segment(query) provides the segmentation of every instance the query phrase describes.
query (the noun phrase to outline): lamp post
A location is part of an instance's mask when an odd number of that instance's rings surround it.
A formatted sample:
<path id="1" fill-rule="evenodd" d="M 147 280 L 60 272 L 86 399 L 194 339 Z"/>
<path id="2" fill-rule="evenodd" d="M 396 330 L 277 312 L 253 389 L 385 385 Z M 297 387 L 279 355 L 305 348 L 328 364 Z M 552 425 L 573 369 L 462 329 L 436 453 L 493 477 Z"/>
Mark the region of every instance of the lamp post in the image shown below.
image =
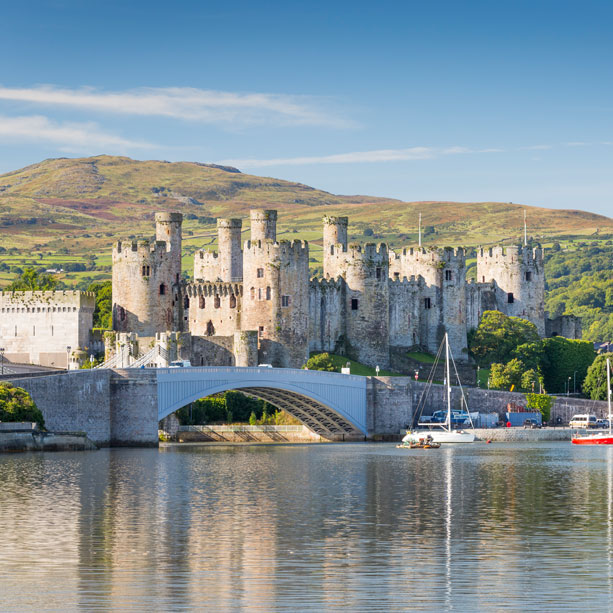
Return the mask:
<path id="1" fill-rule="evenodd" d="M 70 358 L 71 346 L 67 346 L 66 348 L 67 356 L 67 361 L 66 370 L 69 371 L 70 369 Z"/>
<path id="2" fill-rule="evenodd" d="M 577 371 L 574 371 L 573 380 L 573 393 L 576 394 L 576 377 Z"/>
<path id="3" fill-rule="evenodd" d="M 5 351 L 4 347 L 0 347 L 0 374 L 2 375 L 4 374 L 3 359 L 4 353 Z"/>
<path id="4" fill-rule="evenodd" d="M 569 396 L 570 382 L 571 378 L 569 375 L 567 385 L 567 396 Z"/>
<path id="5" fill-rule="evenodd" d="M 379 376 L 380 369 L 379 365 L 376 365 L 376 369 L 375 367 L 376 372 L 376 376 Z"/>
<path id="6" fill-rule="evenodd" d="M 479 376 L 480 367 L 478 364 L 477 369 L 477 385 L 478 389 L 480 387 L 480 383 Z"/>

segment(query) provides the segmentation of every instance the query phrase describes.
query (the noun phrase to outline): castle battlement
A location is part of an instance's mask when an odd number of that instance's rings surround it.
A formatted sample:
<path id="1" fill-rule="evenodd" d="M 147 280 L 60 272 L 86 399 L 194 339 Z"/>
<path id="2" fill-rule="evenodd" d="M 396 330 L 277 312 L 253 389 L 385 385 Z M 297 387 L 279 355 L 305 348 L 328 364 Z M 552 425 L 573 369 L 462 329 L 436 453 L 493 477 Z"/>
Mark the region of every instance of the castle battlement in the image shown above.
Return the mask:
<path id="1" fill-rule="evenodd" d="M 243 287 L 241 283 L 221 282 L 205 282 L 201 283 L 192 283 L 187 285 L 184 291 L 191 297 L 200 295 L 209 296 L 213 296 L 217 295 L 224 296 L 230 295 L 241 296 L 243 295 Z"/>
<path id="2" fill-rule="evenodd" d="M 84 310 L 93 310 L 95 306 L 95 293 L 76 290 L 61 290 L 57 291 L 0 291 L 0 307 L 3 312 L 61 312 L 67 309 L 71 311 Z"/>
<path id="3" fill-rule="evenodd" d="M 311 288 L 318 288 L 324 290 L 337 290 L 342 288 L 344 280 L 340 275 L 336 277 L 312 277 L 309 281 Z"/>
<path id="4" fill-rule="evenodd" d="M 544 250 L 540 247 L 532 248 L 520 245 L 512 245 L 510 246 L 498 246 L 487 248 L 479 248 L 477 251 L 477 258 L 510 259 L 512 262 L 521 258 L 525 261 L 543 262 Z"/>
<path id="5" fill-rule="evenodd" d="M 433 262 L 439 262 L 441 261 L 450 262 L 456 261 L 462 264 L 467 256 L 467 250 L 461 247 L 445 247 L 441 248 L 433 247 L 404 247 L 400 252 L 396 252 L 390 248 L 390 259 L 402 260 L 400 259 L 411 260 L 422 263 Z"/>
<path id="6" fill-rule="evenodd" d="M 135 254 L 139 257 L 146 257 L 166 255 L 168 251 L 166 241 L 152 241 L 146 240 L 131 241 L 127 242 L 117 241 L 113 248 L 113 258 L 120 257 L 128 258 Z"/>
<path id="7" fill-rule="evenodd" d="M 265 240 L 247 240 L 244 244 L 244 252 L 253 255 L 270 255 L 276 257 L 282 256 L 303 257 L 308 256 L 308 241 L 293 239 L 295 240 L 283 240 L 279 241 Z"/>
<path id="8" fill-rule="evenodd" d="M 388 279 L 390 285 L 390 289 L 406 287 L 410 286 L 414 286 L 423 287 L 425 283 L 424 278 L 420 275 L 410 275 L 409 277 L 403 276 L 402 278 L 396 277 Z"/>
<path id="9" fill-rule="evenodd" d="M 210 259 L 219 259 L 219 255 L 218 251 L 205 249 L 206 250 L 199 250 L 195 252 L 195 257 L 201 259 L 201 260 Z"/>

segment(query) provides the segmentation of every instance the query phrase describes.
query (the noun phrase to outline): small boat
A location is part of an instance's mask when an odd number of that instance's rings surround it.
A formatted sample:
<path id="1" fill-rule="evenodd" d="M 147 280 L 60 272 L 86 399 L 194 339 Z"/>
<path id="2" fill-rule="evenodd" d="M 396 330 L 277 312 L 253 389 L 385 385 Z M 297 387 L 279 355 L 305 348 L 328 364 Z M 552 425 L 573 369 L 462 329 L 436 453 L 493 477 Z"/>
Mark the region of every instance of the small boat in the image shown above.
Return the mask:
<path id="1" fill-rule="evenodd" d="M 447 408 L 445 422 L 437 424 L 427 424 L 441 428 L 438 430 L 408 430 L 402 441 L 404 443 L 418 443 L 420 439 L 429 436 L 434 443 L 471 443 L 475 441 L 475 437 L 474 433 L 460 429 L 453 429 L 453 422 L 451 404 L 451 386 L 450 365 L 453 359 L 450 352 L 448 334 L 446 333 L 431 370 L 428 381 L 428 386 L 425 388 L 419 403 L 417 412 L 418 418 L 425 403 L 425 399 L 430 388 L 434 373 L 441 354 L 443 345 L 445 346 L 446 376 Z M 466 406 L 466 402 L 454 361 L 455 373 L 462 392 L 462 409 Z M 467 418 L 472 427 L 472 420 L 470 413 L 466 407 Z"/>
<path id="2" fill-rule="evenodd" d="M 608 432 L 600 432 L 582 435 L 577 433 L 571 438 L 571 443 L 578 445 L 613 445 L 613 439 L 611 407 L 611 371 L 610 360 L 608 357 L 606 361 L 607 379 L 608 418 L 609 424 Z"/>
<path id="3" fill-rule="evenodd" d="M 416 441 L 403 442 L 399 445 L 397 445 L 397 448 L 424 449 L 431 449 L 440 448 L 440 443 L 434 441 L 431 435 L 428 434 L 424 436 L 423 435 Z"/>

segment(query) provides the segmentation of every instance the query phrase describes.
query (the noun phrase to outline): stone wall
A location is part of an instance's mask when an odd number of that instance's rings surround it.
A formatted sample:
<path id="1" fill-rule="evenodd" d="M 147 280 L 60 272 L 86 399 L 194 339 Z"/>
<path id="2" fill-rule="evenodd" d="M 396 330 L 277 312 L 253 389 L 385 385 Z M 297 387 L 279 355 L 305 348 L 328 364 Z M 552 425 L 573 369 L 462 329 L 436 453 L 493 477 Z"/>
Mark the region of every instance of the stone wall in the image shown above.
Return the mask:
<path id="1" fill-rule="evenodd" d="M 115 446 L 158 446 L 158 404 L 156 372 L 144 370 L 126 370 L 114 370 L 110 378 L 110 445 Z"/>
<path id="2" fill-rule="evenodd" d="M 367 386 L 367 430 L 370 436 L 398 434 L 399 430 L 411 424 L 413 412 L 413 383 L 410 377 L 368 377 Z"/>
<path id="3" fill-rule="evenodd" d="M 92 292 L 67 291 L 0 292 L 0 346 L 4 347 L 6 359 L 19 363 L 28 363 L 63 368 L 67 366 L 69 354 L 67 348 L 72 352 L 90 347 L 90 332 L 92 328 L 95 297 Z"/>
<path id="4" fill-rule="evenodd" d="M 243 283 L 203 282 L 189 284 L 183 288 L 185 306 L 189 309 L 188 313 L 189 331 L 193 336 L 229 336 L 241 329 L 241 321 L 243 294 Z"/>
<path id="5" fill-rule="evenodd" d="M 215 336 L 205 337 L 193 336 L 191 339 L 191 357 L 189 358 L 193 366 L 230 366 L 234 365 L 234 336 Z"/>
<path id="6" fill-rule="evenodd" d="M 82 370 L 64 374 L 26 378 L 12 378 L 11 383 L 26 390 L 43 413 L 46 429 L 53 431 L 83 431 L 95 443 L 102 446 L 109 445 L 111 441 L 111 424 L 110 415 L 111 409 L 110 374 L 109 370 Z"/>
<path id="7" fill-rule="evenodd" d="M 346 284 L 343 278 L 334 279 L 311 279 L 310 283 L 309 306 L 309 352 L 325 352 L 345 355 Z"/>

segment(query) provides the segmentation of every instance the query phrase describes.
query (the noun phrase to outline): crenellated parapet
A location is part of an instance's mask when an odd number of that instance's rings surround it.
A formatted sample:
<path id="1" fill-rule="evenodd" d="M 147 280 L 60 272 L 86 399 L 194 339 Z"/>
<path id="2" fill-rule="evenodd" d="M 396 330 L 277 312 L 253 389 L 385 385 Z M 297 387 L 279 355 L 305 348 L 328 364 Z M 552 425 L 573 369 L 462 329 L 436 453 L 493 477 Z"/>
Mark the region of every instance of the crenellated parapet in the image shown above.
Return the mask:
<path id="1" fill-rule="evenodd" d="M 194 255 L 194 279 L 205 281 L 214 281 L 220 278 L 220 260 L 218 252 L 213 250 L 197 250 Z"/>
<path id="2" fill-rule="evenodd" d="M 222 296 L 231 296 L 229 295 L 239 296 L 243 296 L 243 287 L 241 283 L 215 282 L 194 282 L 186 285 L 184 291 L 188 297 L 207 296 L 213 296 L 217 295 Z"/>

